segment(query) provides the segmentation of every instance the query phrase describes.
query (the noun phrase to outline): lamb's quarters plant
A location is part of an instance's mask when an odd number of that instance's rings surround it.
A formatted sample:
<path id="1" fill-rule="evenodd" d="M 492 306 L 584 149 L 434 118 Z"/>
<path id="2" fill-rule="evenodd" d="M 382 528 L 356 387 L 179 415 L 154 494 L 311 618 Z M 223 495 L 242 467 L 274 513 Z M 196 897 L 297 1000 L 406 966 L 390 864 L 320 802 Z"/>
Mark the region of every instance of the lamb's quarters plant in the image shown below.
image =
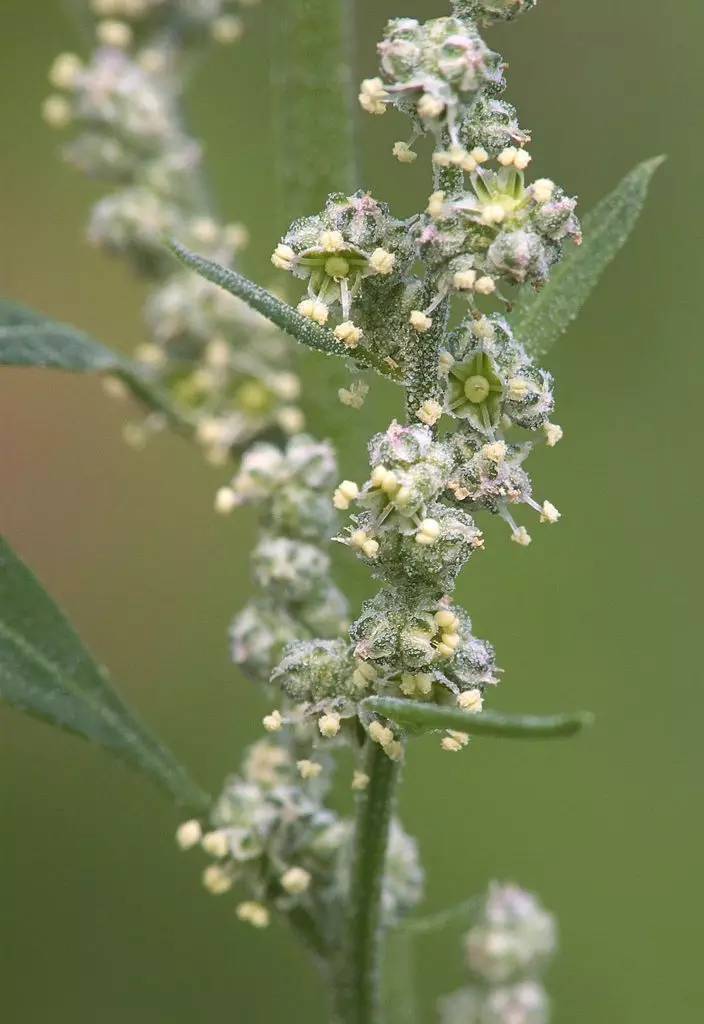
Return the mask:
<path id="1" fill-rule="evenodd" d="M 469 613 L 452 597 L 459 572 L 484 546 L 485 516 L 500 516 L 518 547 L 530 545 L 528 526 L 558 523 L 560 511 L 533 483 L 525 467 L 535 443 L 553 448 L 560 439 L 553 375 L 538 362 L 569 324 L 635 224 L 659 158 L 644 162 L 579 224 L 574 196 L 531 166 L 530 137 L 503 96 L 506 66 L 479 33 L 536 7 L 536 0 L 454 0 L 448 17 L 389 21 L 379 47 L 380 69 L 358 89 L 361 109 L 376 116 L 393 106 L 411 125 L 389 150 L 402 166 L 418 159 L 413 145 L 424 135 L 432 139 L 432 182 L 424 209 L 404 220 L 359 185 L 350 112 L 348 2 L 283 0 L 277 13 L 276 61 L 286 204 L 297 217 L 273 249 L 272 262 L 297 288 L 294 306 L 249 280 L 235 266 L 248 234 L 242 224 L 220 224 L 209 202 L 200 144 L 185 131 L 181 105 L 187 74 L 210 43 L 231 44 L 243 33 L 242 0 L 92 0 L 96 49 L 84 57 L 64 52 L 52 65 L 44 120 L 67 134 L 64 159 L 107 187 L 89 216 L 88 241 L 128 262 L 151 286 L 144 317 L 150 338 L 128 359 L 71 327 L 7 301 L 0 303 L 0 363 L 98 373 L 112 396 L 133 395 L 146 414 L 125 429 L 136 446 L 167 427 L 193 438 L 214 465 L 235 464 L 214 497 L 217 514 L 255 506 L 262 532 L 250 558 L 256 593 L 230 625 L 231 659 L 262 691 L 262 734 L 212 801 L 124 706 L 52 602 L 5 544 L 0 550 L 0 695 L 14 705 L 101 744 L 156 779 L 190 810 L 175 832 L 181 849 L 200 847 L 208 860 L 201 879 L 208 893 L 234 896 L 238 920 L 259 929 L 280 914 L 312 952 L 331 988 L 334 1019 L 350 1024 L 416 1020 L 412 965 L 414 939 L 460 919 L 469 923 L 465 954 L 472 982 L 439 1004 L 444 1024 L 545 1024 L 550 1008 L 540 977 L 556 945 L 555 923 L 534 897 L 512 885 L 493 884 L 486 895 L 424 919 L 412 913 L 422 898 L 423 874 L 418 847 L 395 817 L 395 791 L 415 734 L 434 731 L 444 752 L 461 753 L 474 737 L 529 738 L 571 737 L 590 721 L 586 714 L 506 715 L 483 708 L 500 674 L 492 644 L 475 635 Z M 307 435 L 292 340 L 346 363 L 358 376 L 339 396 L 352 409 L 360 406 L 376 372 L 404 390 L 406 415 L 369 439 L 366 480 L 341 479 L 331 442 Z M 330 543 L 341 544 L 380 581 L 376 596 L 353 610 L 331 574 Z M 333 810 L 328 800 L 337 755 L 351 749 L 353 815 Z M 330 99 L 323 122 L 315 114 L 320 94 Z"/>

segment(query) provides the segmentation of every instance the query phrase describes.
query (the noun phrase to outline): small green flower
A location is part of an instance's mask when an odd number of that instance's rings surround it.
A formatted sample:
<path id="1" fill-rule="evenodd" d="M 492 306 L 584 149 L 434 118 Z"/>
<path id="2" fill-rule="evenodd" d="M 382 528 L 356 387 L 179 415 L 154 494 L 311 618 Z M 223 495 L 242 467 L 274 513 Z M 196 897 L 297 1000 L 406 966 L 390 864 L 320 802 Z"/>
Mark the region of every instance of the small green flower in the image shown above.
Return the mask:
<path id="1" fill-rule="evenodd" d="M 489 431 L 496 427 L 500 419 L 504 389 L 490 356 L 480 350 L 467 361 L 454 363 L 449 372 L 448 385 L 446 396 L 446 409 L 455 417 L 469 420 L 478 430 Z"/>

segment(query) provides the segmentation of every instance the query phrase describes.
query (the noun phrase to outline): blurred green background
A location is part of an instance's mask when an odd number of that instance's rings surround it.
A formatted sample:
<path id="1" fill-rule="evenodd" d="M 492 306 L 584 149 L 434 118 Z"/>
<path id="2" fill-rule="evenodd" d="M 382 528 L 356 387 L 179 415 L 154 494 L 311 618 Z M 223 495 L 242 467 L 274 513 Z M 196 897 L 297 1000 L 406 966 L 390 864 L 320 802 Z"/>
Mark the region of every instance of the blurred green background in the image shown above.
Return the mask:
<path id="1" fill-rule="evenodd" d="M 470 563 L 457 594 L 473 615 L 477 633 L 493 640 L 506 675 L 491 705 L 514 710 L 594 709 L 599 721 L 592 734 L 566 744 L 478 742 L 463 756 L 442 755 L 435 739 L 414 743 L 401 800 L 405 825 L 418 835 L 429 874 L 427 908 L 438 908 L 484 887 L 488 878 L 513 879 L 537 891 L 561 919 L 562 950 L 550 977 L 558 1024 L 697 1022 L 702 1019 L 701 795 L 701 491 L 699 485 L 701 259 L 701 42 L 704 8 L 693 0 L 543 0 L 535 13 L 488 36 L 510 61 L 510 94 L 534 135 L 534 171 L 562 182 L 589 207 L 637 161 L 655 153 L 669 153 L 640 226 L 581 318 L 549 359 L 559 383 L 557 420 L 566 428 L 563 444 L 531 459 L 536 488 L 559 506 L 564 520 L 524 551 L 509 543 L 506 530 L 489 527 L 487 552 Z M 127 770 L 93 748 L 4 710 L 0 714 L 0 991 L 6 1020 L 112 1024 L 238 1020 L 323 1022 L 327 1015 L 314 972 L 282 928 L 256 934 L 235 921 L 231 901 L 206 896 L 199 887 L 199 857 L 175 852 L 173 810 Z M 106 401 L 97 382 L 33 371 L 4 371 L 0 377 L 2 531 L 41 576 L 130 700 L 207 786 L 216 787 L 258 731 L 262 700 L 228 664 L 226 630 L 230 616 L 246 599 L 252 516 L 221 522 L 210 509 L 223 473 L 204 466 L 193 448 L 166 438 L 135 454 L 119 440 L 124 408 Z M 56 159 L 57 141 L 38 119 L 48 66 L 55 53 L 82 45 L 59 0 L 2 0 L 0 15 L 0 110 L 4 141 L 0 158 L 0 291 L 89 330 L 126 351 L 141 339 L 141 289 L 121 267 L 88 250 L 81 236 L 89 204 L 99 193 Z M 268 254 L 283 228 L 276 204 L 268 20 L 277 13 L 274 0 L 249 13 L 247 44 L 215 54 L 197 80 L 190 106 L 226 216 L 246 220 L 254 235 L 245 268 L 261 280 L 269 280 Z M 397 395 L 376 387 L 364 414 L 320 411 L 336 399 L 322 361 L 306 359 L 307 382 L 316 399 L 312 429 L 339 442 L 344 476 L 361 473 L 366 437 L 396 413 Z M 403 215 L 418 208 L 428 193 L 427 165 L 401 168 L 388 151 L 406 127 L 392 114 L 360 121 L 366 184 Z M 375 73 L 374 45 L 389 15 L 435 16 L 447 12 L 443 0 L 357 0 L 357 77 Z M 463 979 L 456 934 L 421 947 L 417 973 L 429 1021 L 433 998 Z M 342 552 L 340 575 L 357 603 L 373 586 Z"/>

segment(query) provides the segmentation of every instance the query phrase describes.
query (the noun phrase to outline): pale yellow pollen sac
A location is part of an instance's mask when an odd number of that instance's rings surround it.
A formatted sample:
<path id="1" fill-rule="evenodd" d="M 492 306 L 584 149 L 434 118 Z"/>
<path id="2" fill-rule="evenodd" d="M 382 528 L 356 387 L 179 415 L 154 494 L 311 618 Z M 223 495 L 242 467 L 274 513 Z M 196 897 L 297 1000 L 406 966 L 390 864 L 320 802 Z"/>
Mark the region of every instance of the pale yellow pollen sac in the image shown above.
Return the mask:
<path id="1" fill-rule="evenodd" d="M 375 487 L 381 487 L 388 471 L 386 467 L 382 465 L 379 465 L 373 468 L 370 478 L 371 485 Z"/>
<path id="2" fill-rule="evenodd" d="M 176 832 L 176 841 L 179 847 L 184 850 L 188 850 L 198 845 L 202 837 L 202 828 L 199 821 L 195 819 L 191 819 L 182 823 L 178 828 Z"/>
<path id="3" fill-rule="evenodd" d="M 358 327 L 351 321 L 344 321 L 337 326 L 334 331 L 335 337 L 344 344 L 347 348 L 352 349 L 356 348 L 363 335 L 362 329 Z"/>
<path id="4" fill-rule="evenodd" d="M 380 78 L 376 77 L 370 79 L 366 79 L 361 82 L 360 91 L 358 98 L 361 106 L 366 112 L 376 115 L 381 115 L 385 113 L 386 108 L 385 104 L 389 97 L 384 86 L 383 82 Z"/>
<path id="5" fill-rule="evenodd" d="M 532 391 L 531 381 L 524 379 L 526 378 L 514 377 L 507 382 L 506 393 L 509 400 L 519 402 L 523 401 Z"/>
<path id="6" fill-rule="evenodd" d="M 78 85 L 83 68 L 83 63 L 77 55 L 70 53 L 62 53 L 54 60 L 49 73 L 49 80 L 54 87 L 71 91 Z"/>
<path id="7" fill-rule="evenodd" d="M 276 709 L 269 714 L 263 717 L 262 724 L 267 732 L 278 732 L 283 728 L 284 722 L 283 715 Z"/>
<path id="8" fill-rule="evenodd" d="M 487 275 L 479 277 L 475 283 L 474 288 L 475 292 L 482 295 L 488 295 L 493 294 L 496 290 L 496 284 L 493 278 Z"/>
<path id="9" fill-rule="evenodd" d="M 237 506 L 238 502 L 237 496 L 233 489 L 229 487 L 220 487 L 216 493 L 214 506 L 217 513 L 221 515 L 227 515 Z"/>
<path id="10" fill-rule="evenodd" d="M 293 406 L 287 406 L 280 409 L 276 415 L 276 421 L 281 428 L 286 434 L 291 435 L 299 433 L 303 430 L 305 423 L 305 418 L 301 409 Z"/>
<path id="11" fill-rule="evenodd" d="M 441 741 L 441 747 L 443 751 L 450 752 L 458 752 L 462 750 L 462 744 L 448 734 L 447 736 L 443 737 Z"/>
<path id="12" fill-rule="evenodd" d="M 355 669 L 353 673 L 353 681 L 361 686 L 368 686 L 377 678 L 377 672 L 373 665 L 360 659 L 357 659 Z"/>
<path id="13" fill-rule="evenodd" d="M 358 529 L 351 532 L 349 538 L 349 542 L 351 546 L 361 550 L 366 542 L 369 538 L 369 534 L 365 531 L 361 529 Z"/>
<path id="14" fill-rule="evenodd" d="M 297 311 L 303 316 L 312 320 L 322 326 L 326 324 L 329 317 L 329 309 L 325 303 L 318 300 L 304 299 L 297 305 Z"/>
<path id="15" fill-rule="evenodd" d="M 319 763 L 308 759 L 302 759 L 296 762 L 297 769 L 301 778 L 304 780 L 316 779 L 321 773 L 324 767 Z"/>
<path id="16" fill-rule="evenodd" d="M 213 22 L 210 29 L 211 35 L 214 41 L 221 45 L 230 45 L 238 41 L 242 36 L 244 32 L 244 27 L 241 19 L 231 15 L 222 15 Z"/>
<path id="17" fill-rule="evenodd" d="M 392 151 L 395 158 L 401 163 L 411 164 L 417 159 L 417 153 L 412 150 L 407 142 L 397 141 L 394 145 Z"/>
<path id="18" fill-rule="evenodd" d="M 445 105 L 444 101 L 437 97 L 432 96 L 428 94 L 424 94 L 420 99 L 416 108 L 419 116 L 425 120 L 430 120 L 435 119 L 441 116 L 445 109 Z"/>
<path id="19" fill-rule="evenodd" d="M 474 147 L 470 152 L 471 156 L 478 165 L 487 162 L 489 158 L 489 155 L 486 150 L 482 147 Z"/>
<path id="20" fill-rule="evenodd" d="M 488 203 L 483 207 L 482 214 L 482 220 L 484 224 L 489 225 L 499 224 L 505 219 L 506 211 L 504 207 L 498 203 Z"/>
<path id="21" fill-rule="evenodd" d="M 557 508 L 549 501 L 545 500 L 543 503 L 540 518 L 540 523 L 545 523 L 554 524 L 561 518 L 561 514 Z"/>
<path id="22" fill-rule="evenodd" d="M 132 28 L 127 24 L 117 20 L 109 19 L 99 22 L 96 28 L 96 35 L 99 43 L 107 47 L 112 47 L 120 49 L 127 49 L 131 44 L 133 37 Z"/>
<path id="23" fill-rule="evenodd" d="M 239 904 L 236 911 L 238 919 L 259 929 L 267 927 L 270 921 L 270 917 L 268 909 L 260 903 L 253 901 L 246 901 Z"/>
<path id="24" fill-rule="evenodd" d="M 377 557 L 379 552 L 379 542 L 370 537 L 362 546 L 361 550 L 366 557 L 373 559 Z"/>
<path id="25" fill-rule="evenodd" d="M 483 697 L 480 689 L 475 688 L 470 690 L 464 691 L 457 696 L 457 705 L 462 710 L 473 714 L 481 712 L 483 707 Z"/>
<path id="26" fill-rule="evenodd" d="M 530 544 L 532 539 L 525 527 L 521 526 L 513 530 L 511 539 L 520 546 L 526 547 Z"/>
<path id="27" fill-rule="evenodd" d="M 201 845 L 204 851 L 210 855 L 219 859 L 223 858 L 229 853 L 229 845 L 226 833 L 222 830 L 216 830 L 205 834 L 202 838 Z"/>
<path id="28" fill-rule="evenodd" d="M 106 395 L 113 399 L 122 400 L 128 398 L 129 391 L 125 383 L 119 378 L 107 375 L 101 381 L 102 389 Z"/>
<path id="29" fill-rule="evenodd" d="M 439 354 L 438 365 L 439 374 L 440 373 L 446 376 L 449 372 L 454 364 L 455 360 L 451 353 L 446 350 L 441 350 Z"/>
<path id="30" fill-rule="evenodd" d="M 438 422 L 442 415 L 442 407 L 439 402 L 432 399 L 427 399 L 416 412 L 416 417 L 428 426 L 433 426 Z"/>
<path id="31" fill-rule="evenodd" d="M 441 609 L 435 613 L 434 618 L 435 622 L 441 629 L 455 631 L 459 625 L 459 619 L 453 612 L 448 609 Z"/>
<path id="32" fill-rule="evenodd" d="M 355 770 L 353 774 L 351 785 L 352 790 L 361 791 L 368 787 L 370 780 L 369 775 L 362 771 Z"/>
<path id="33" fill-rule="evenodd" d="M 506 443 L 503 441 L 497 441 L 486 445 L 482 448 L 482 453 L 488 460 L 498 464 L 504 461 L 508 451 Z"/>
<path id="34" fill-rule="evenodd" d="M 392 730 L 384 725 L 378 720 L 374 720 L 369 725 L 367 731 L 370 738 L 373 742 L 385 747 L 394 741 L 394 735 Z"/>
<path id="35" fill-rule="evenodd" d="M 44 120 L 50 127 L 58 129 L 64 128 L 70 124 L 72 120 L 72 110 L 69 101 L 64 97 L 60 95 L 51 95 L 45 99 L 42 105 L 42 116 Z"/>
<path id="36" fill-rule="evenodd" d="M 224 894 L 232 887 L 233 881 L 231 874 L 223 867 L 218 864 L 211 864 L 203 870 L 202 881 L 204 886 L 209 893 L 216 895 Z"/>
<path id="37" fill-rule="evenodd" d="M 531 155 L 524 149 L 519 149 L 516 154 L 513 161 L 514 166 L 518 171 L 522 171 L 526 169 L 530 163 L 532 159 Z"/>
<path id="38" fill-rule="evenodd" d="M 430 195 L 427 207 L 427 213 L 434 219 L 442 219 L 445 212 L 445 191 L 436 191 Z"/>
<path id="39" fill-rule="evenodd" d="M 556 186 L 552 180 L 545 178 L 534 180 L 530 187 L 530 191 L 535 201 L 541 205 L 550 201 L 553 197 Z"/>
<path id="40" fill-rule="evenodd" d="M 459 291 L 468 291 L 473 289 L 477 278 L 477 274 L 475 270 L 470 269 L 456 272 L 453 277 L 453 287 Z"/>
<path id="41" fill-rule="evenodd" d="M 341 726 L 341 719 L 339 714 L 331 712 L 321 716 L 318 720 L 318 726 L 321 736 L 328 738 L 332 738 L 339 733 Z"/>
<path id="42" fill-rule="evenodd" d="M 409 322 L 413 328 L 418 333 L 426 333 L 431 327 L 433 322 L 432 319 L 423 312 L 419 310 L 412 310 L 409 317 Z"/>
<path id="43" fill-rule="evenodd" d="M 334 253 L 339 251 L 345 248 L 345 241 L 342 233 L 336 230 L 323 230 L 319 237 L 319 245 L 325 252 Z"/>
<path id="44" fill-rule="evenodd" d="M 397 740 L 394 740 L 383 746 L 385 754 L 393 761 L 400 761 L 403 755 L 403 746 L 401 742 Z"/>
<path id="45" fill-rule="evenodd" d="M 334 492 L 332 501 L 335 508 L 339 510 L 347 510 L 352 502 L 359 496 L 359 486 L 353 481 L 347 480 L 343 480 Z"/>
<path id="46" fill-rule="evenodd" d="M 403 673 L 399 685 L 401 692 L 406 696 L 411 698 L 417 696 L 426 697 L 432 693 L 433 677 L 427 673 L 409 674 L 411 673 Z"/>
<path id="47" fill-rule="evenodd" d="M 310 885 L 312 878 L 311 873 L 302 867 L 294 866 L 287 869 L 285 873 L 281 876 L 281 884 L 283 889 L 290 895 L 300 895 L 307 891 Z"/>
<path id="48" fill-rule="evenodd" d="M 211 217 L 197 217 L 192 220 L 190 227 L 193 238 L 199 243 L 206 245 L 211 245 L 216 243 L 220 235 L 220 230 L 216 222 Z"/>
<path id="49" fill-rule="evenodd" d="M 412 491 L 407 485 L 401 485 L 393 496 L 394 505 L 401 510 L 410 502 L 412 495 Z"/>
<path id="50" fill-rule="evenodd" d="M 296 253 L 291 247 L 279 242 L 271 257 L 272 264 L 279 269 L 286 270 L 290 270 L 296 259 Z"/>
<path id="51" fill-rule="evenodd" d="M 395 255 L 383 248 L 377 248 L 372 253 L 368 260 L 370 268 L 380 275 L 389 275 L 393 270 L 396 260 Z"/>
<path id="52" fill-rule="evenodd" d="M 516 147 L 506 147 L 498 154 L 497 160 L 502 166 L 507 167 L 513 165 L 516 156 L 518 151 Z"/>
<path id="53" fill-rule="evenodd" d="M 431 518 L 425 518 L 419 525 L 415 538 L 416 542 L 422 545 L 432 545 L 440 538 L 441 528 L 440 523 L 436 520 Z"/>
<path id="54" fill-rule="evenodd" d="M 387 495 L 393 495 L 398 491 L 400 484 L 396 474 L 392 471 L 387 471 L 384 476 L 383 480 L 381 484 L 381 488 Z"/>
<path id="55" fill-rule="evenodd" d="M 548 447 L 554 447 L 563 437 L 563 428 L 557 424 L 546 422 L 542 428 L 546 438 L 546 443 Z"/>

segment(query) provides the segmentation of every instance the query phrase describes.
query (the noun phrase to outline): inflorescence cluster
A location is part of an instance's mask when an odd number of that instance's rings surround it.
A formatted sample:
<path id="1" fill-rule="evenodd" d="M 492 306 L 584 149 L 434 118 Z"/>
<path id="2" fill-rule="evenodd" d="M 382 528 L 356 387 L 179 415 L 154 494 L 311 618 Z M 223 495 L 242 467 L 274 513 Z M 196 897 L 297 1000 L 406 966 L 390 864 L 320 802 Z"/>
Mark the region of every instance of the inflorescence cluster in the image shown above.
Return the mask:
<path id="1" fill-rule="evenodd" d="M 289 370 L 290 346 L 269 323 L 239 300 L 192 274 L 178 269 L 165 247 L 164 239 L 174 235 L 229 267 L 248 240 L 242 224 L 220 224 L 212 213 L 201 169 L 201 146 L 185 130 L 182 112 L 182 91 L 187 64 L 197 58 L 208 42 L 233 43 L 241 36 L 242 22 L 234 12 L 237 6 L 251 6 L 250 0 L 94 0 L 96 47 L 87 62 L 70 52 L 58 56 L 49 73 L 56 92 L 46 99 L 42 112 L 48 123 L 73 135 L 62 151 L 66 160 L 84 174 L 108 184 L 112 191 L 94 205 L 88 227 L 89 242 L 126 260 L 151 286 L 144 317 L 152 340 L 138 347 L 134 355 L 150 381 L 164 389 L 213 462 L 220 463 L 258 436 L 267 433 L 296 434 L 303 426 L 298 378 Z M 138 445 L 164 424 L 161 415 L 153 412 L 144 422 L 127 427 L 127 439 Z M 107 387 L 119 395 L 119 381 L 108 380 Z"/>
<path id="2" fill-rule="evenodd" d="M 267 925 L 272 908 L 283 913 L 316 952 L 328 958 L 339 947 L 352 869 L 352 823 L 326 806 L 334 750 L 347 745 L 357 758 L 350 786 L 361 795 L 370 783 L 361 755 L 377 746 L 392 762 L 403 760 L 406 737 L 397 726 L 369 708 L 367 698 L 380 695 L 451 706 L 478 715 L 498 672 L 491 644 L 474 636 L 470 617 L 451 597 L 459 572 L 484 542 L 477 520 L 486 511 L 502 518 L 521 547 L 531 543 L 527 529 L 513 518 L 518 505 L 529 506 L 543 523 L 556 523 L 560 513 L 548 500 L 536 500 L 524 464 L 532 448 L 526 432 L 554 447 L 563 432 L 553 421 L 553 376 L 537 366 L 512 329 L 509 316 L 515 289 L 543 286 L 567 241 L 581 241 L 574 200 L 547 177 L 527 182 L 529 134 L 520 128 L 515 109 L 503 99 L 505 65 L 481 38 L 479 27 L 532 9 L 536 0 L 453 0 L 451 16 L 422 22 L 407 18 L 391 20 L 379 45 L 380 75 L 361 82 L 361 108 L 377 116 L 393 106 L 411 121 L 411 135 L 392 149 L 401 164 L 416 161 L 415 142 L 426 134 L 432 138 L 433 190 L 422 213 L 402 220 L 366 191 L 330 195 L 320 213 L 296 219 L 274 250 L 272 264 L 303 282 L 297 310 L 353 359 L 359 345 L 406 387 L 407 418 L 370 439 L 368 479 L 338 483 L 332 446 L 303 434 L 298 380 L 289 367 L 289 344 L 264 318 L 214 285 L 174 266 L 163 246 L 164 235 L 175 236 L 214 261 L 230 267 L 247 236 L 242 226 L 218 224 L 207 203 L 200 170 L 200 147 L 184 130 L 180 109 L 186 61 L 209 39 L 228 44 L 240 36 L 241 24 L 229 0 L 93 0 L 98 46 L 88 62 L 64 53 L 50 69 L 56 92 L 43 106 L 49 123 L 75 132 L 64 151 L 67 161 L 114 187 L 93 209 L 88 234 L 94 243 L 127 259 L 152 285 L 145 314 L 153 339 L 136 353 L 144 369 L 190 420 L 211 461 L 220 462 L 249 445 L 231 482 L 215 498 L 218 513 L 251 503 L 259 508 L 261 533 L 250 560 L 259 595 L 235 617 L 230 633 L 233 661 L 265 690 L 275 707 L 262 720 L 267 736 L 248 750 L 241 772 L 228 780 L 208 819 L 184 821 L 176 837 L 182 849 L 201 846 L 210 859 L 202 882 L 215 895 L 243 886 L 237 916 L 258 928 Z M 530 896 L 512 887 L 495 887 L 466 943 L 475 985 L 448 999 L 442 1010 L 446 1024 L 542 1024 L 547 1018 L 546 999 L 536 977 L 555 944 L 553 921 Z M 390 830 L 382 899 L 385 922 L 395 922 L 420 900 L 423 880 L 415 844 L 394 820 Z M 350 623 L 346 599 L 332 580 L 327 543 L 336 536 L 383 584 Z M 466 732 L 446 731 L 441 748 L 456 753 L 468 744 Z M 161 425 L 155 413 L 132 436 Z M 340 532 L 336 513 L 350 513 Z"/>
<path id="3" fill-rule="evenodd" d="M 441 1024 L 547 1024 L 549 1017 L 549 1000 L 540 979 L 555 950 L 557 941 L 556 926 L 553 916 L 544 910 L 535 896 L 513 885 L 492 884 L 465 939 L 466 959 L 473 983 L 442 999 L 440 1006 Z"/>

